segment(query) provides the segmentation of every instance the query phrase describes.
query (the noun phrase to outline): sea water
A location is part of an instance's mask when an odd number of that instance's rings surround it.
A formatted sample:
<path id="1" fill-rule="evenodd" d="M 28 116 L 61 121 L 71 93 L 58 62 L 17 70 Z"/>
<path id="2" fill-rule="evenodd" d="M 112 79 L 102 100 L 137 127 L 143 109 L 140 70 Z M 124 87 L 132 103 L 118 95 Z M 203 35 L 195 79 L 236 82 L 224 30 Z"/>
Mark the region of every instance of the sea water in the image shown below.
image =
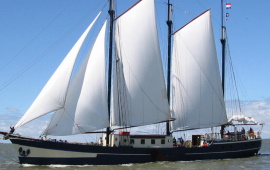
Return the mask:
<path id="1" fill-rule="evenodd" d="M 189 161 L 167 162 L 159 162 L 139 164 L 132 164 L 100 166 L 73 166 L 59 165 L 47 166 L 25 165 L 19 165 L 15 149 L 13 148 L 12 144 L 0 144 L 0 170 L 16 170 L 20 169 L 20 170 L 24 169 L 31 170 L 43 170 L 60 168 L 60 170 L 71 170 L 82 169 L 105 170 L 111 170 L 115 169 L 119 170 L 130 169 L 130 170 L 137 169 L 142 170 L 147 169 L 153 170 L 166 169 L 226 169 L 270 169 L 270 139 L 264 139 L 262 143 L 262 147 L 260 151 L 258 156 L 255 156 L 247 158 L 228 159 L 218 160 Z"/>

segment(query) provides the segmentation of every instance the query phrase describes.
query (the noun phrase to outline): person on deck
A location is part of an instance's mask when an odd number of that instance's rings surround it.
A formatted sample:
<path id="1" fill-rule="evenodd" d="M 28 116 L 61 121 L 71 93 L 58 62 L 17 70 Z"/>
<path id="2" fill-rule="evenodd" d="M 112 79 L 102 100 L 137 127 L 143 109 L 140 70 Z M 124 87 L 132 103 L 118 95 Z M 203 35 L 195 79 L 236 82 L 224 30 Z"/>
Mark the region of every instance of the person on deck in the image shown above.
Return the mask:
<path id="1" fill-rule="evenodd" d="M 244 127 L 242 127 L 241 132 L 243 134 L 245 134 L 245 130 Z"/>
<path id="2" fill-rule="evenodd" d="M 254 130 L 250 127 L 250 130 L 248 131 L 251 138 L 254 139 L 255 138 L 254 134 Z"/>

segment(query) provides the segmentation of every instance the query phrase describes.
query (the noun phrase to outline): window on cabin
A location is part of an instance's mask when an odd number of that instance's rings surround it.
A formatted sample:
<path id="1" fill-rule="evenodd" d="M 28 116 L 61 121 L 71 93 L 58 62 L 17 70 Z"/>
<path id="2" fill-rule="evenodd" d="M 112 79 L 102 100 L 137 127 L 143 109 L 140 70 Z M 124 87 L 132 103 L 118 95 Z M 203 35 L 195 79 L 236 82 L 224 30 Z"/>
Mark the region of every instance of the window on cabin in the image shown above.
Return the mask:
<path id="1" fill-rule="evenodd" d="M 141 144 L 145 144 L 145 139 L 141 139 Z"/>
<path id="2" fill-rule="evenodd" d="M 155 139 L 151 139 L 151 144 L 155 144 Z"/>
<path id="3" fill-rule="evenodd" d="M 130 139 L 130 144 L 134 144 L 134 139 Z"/>
<path id="4" fill-rule="evenodd" d="M 165 144 L 165 139 L 161 139 L 161 144 Z"/>

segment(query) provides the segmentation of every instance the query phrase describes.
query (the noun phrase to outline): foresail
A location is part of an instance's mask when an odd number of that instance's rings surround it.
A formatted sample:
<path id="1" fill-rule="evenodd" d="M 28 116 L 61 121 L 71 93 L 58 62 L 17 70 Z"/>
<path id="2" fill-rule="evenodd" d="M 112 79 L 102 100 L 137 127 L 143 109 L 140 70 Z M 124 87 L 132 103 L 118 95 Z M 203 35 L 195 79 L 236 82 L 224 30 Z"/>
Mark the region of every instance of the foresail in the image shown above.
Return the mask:
<path id="1" fill-rule="evenodd" d="M 114 69 L 113 106 L 111 124 L 119 126 L 135 126 L 146 125 L 163 121 L 170 119 L 169 107 L 166 94 L 166 90 L 161 58 L 155 15 L 155 7 L 154 0 L 144 0 L 139 2 L 118 18 L 116 20 L 116 29 L 115 33 L 116 49 L 116 61 L 117 68 Z"/>
<path id="2" fill-rule="evenodd" d="M 176 120 L 172 122 L 172 129 L 174 130 L 195 129 L 212 127 L 228 123 L 227 122 L 227 118 L 221 84 L 220 75 L 217 58 L 213 34 L 210 11 L 208 10 L 175 33 L 174 36 L 173 55 L 172 86 L 172 111 L 173 116 Z"/>
<path id="3" fill-rule="evenodd" d="M 46 135 L 64 135 L 77 134 L 96 130 L 104 128 L 109 126 L 109 122 L 108 113 L 106 87 L 105 70 L 105 40 L 106 22 L 105 22 L 95 42 L 91 51 L 87 56 L 82 66 L 72 82 L 69 90 L 67 94 L 67 100 L 65 104 L 65 108 L 60 110 L 56 112 L 51 122 L 46 131 Z"/>
<path id="4" fill-rule="evenodd" d="M 62 109 L 64 109 L 64 104 L 65 106 L 67 92 L 72 72 L 78 53 L 86 37 L 92 26 L 100 14 L 100 12 L 98 15 L 81 36 L 62 62 L 49 80 L 31 106 L 24 115 L 19 121 L 16 125 L 15 128 L 16 129 L 25 124 L 39 117 L 48 113 Z"/>

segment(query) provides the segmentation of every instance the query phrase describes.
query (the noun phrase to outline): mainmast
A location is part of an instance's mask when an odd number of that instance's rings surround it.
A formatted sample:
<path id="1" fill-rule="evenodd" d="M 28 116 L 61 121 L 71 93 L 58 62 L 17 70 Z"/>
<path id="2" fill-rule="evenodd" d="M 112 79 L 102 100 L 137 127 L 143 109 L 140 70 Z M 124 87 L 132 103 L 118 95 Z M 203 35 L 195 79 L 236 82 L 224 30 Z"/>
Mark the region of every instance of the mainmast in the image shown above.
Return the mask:
<path id="1" fill-rule="evenodd" d="M 170 106 L 170 94 L 171 78 L 171 47 L 172 31 L 172 4 L 170 4 L 170 0 L 168 0 L 168 18 L 167 22 L 168 28 L 168 65 L 167 70 L 168 68 L 167 73 L 167 95 L 169 104 Z M 170 135 L 171 134 L 170 131 L 170 125 L 169 121 L 167 122 L 166 123 L 166 135 Z"/>
<path id="2" fill-rule="evenodd" d="M 221 36 L 222 52 L 222 84 L 223 96 L 225 99 L 225 64 L 226 50 L 225 52 L 226 39 L 225 34 L 226 36 L 226 27 L 224 25 L 224 11 L 223 13 L 224 5 L 223 0 L 221 0 Z M 226 125 L 222 125 L 221 128 L 221 138 L 223 138 L 225 126 Z"/>
<path id="3" fill-rule="evenodd" d="M 109 120 L 110 122 L 110 118 L 111 102 L 111 88 L 112 70 L 112 59 L 113 51 L 112 53 L 113 45 L 113 27 L 115 15 L 114 6 L 114 0 L 110 0 L 110 7 L 108 12 L 110 16 L 110 26 L 109 43 L 109 58 L 108 75 L 108 108 Z M 107 127 L 106 138 L 106 146 L 109 146 L 109 135 L 111 131 L 110 127 Z"/>

